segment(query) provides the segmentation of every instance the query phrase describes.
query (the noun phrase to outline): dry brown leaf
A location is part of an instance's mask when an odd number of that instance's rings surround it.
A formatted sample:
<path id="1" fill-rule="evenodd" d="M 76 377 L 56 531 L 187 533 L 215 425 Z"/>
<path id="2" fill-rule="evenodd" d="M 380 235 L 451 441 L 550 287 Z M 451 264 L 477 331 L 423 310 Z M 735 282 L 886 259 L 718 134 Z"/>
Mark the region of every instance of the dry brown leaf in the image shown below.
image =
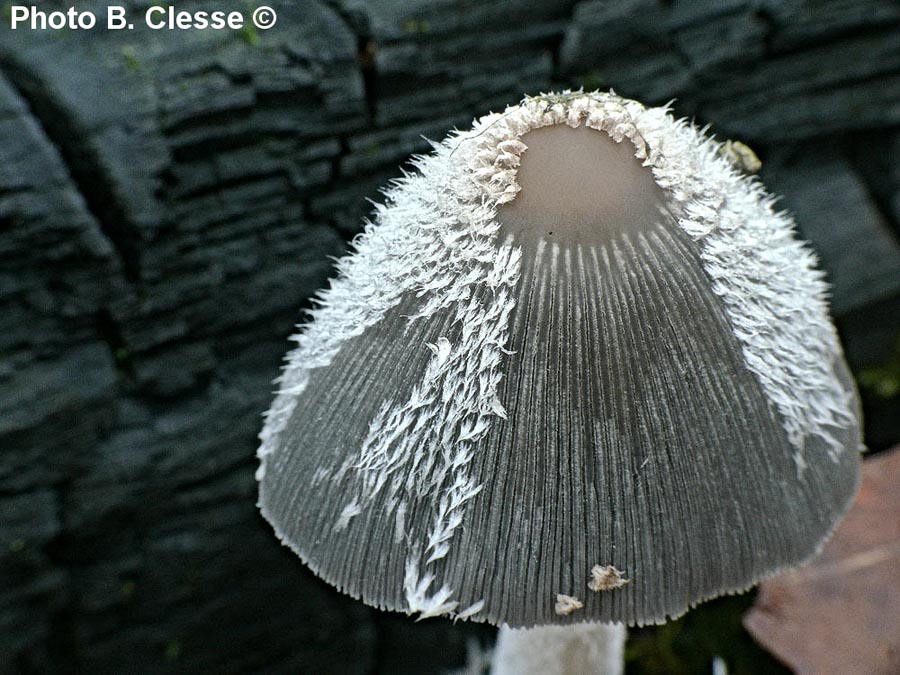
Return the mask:
<path id="1" fill-rule="evenodd" d="M 761 584 L 754 607 L 744 616 L 744 624 L 755 639 L 796 672 L 802 674 L 900 675 L 900 451 L 899 447 L 864 461 L 862 486 L 851 510 L 822 551 L 811 563 Z"/>

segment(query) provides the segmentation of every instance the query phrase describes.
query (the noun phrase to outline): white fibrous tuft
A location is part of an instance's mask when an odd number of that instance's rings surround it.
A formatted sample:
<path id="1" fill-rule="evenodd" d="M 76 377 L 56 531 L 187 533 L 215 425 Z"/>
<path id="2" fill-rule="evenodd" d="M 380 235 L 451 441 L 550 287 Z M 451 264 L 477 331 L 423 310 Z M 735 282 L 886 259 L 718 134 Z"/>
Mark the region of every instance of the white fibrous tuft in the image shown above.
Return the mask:
<path id="1" fill-rule="evenodd" d="M 468 607 L 455 614 L 454 619 L 467 619 L 478 614 L 483 610 L 485 603 L 483 599 L 474 603 Z"/>
<path id="2" fill-rule="evenodd" d="M 451 600 L 452 591 L 445 586 L 430 594 L 428 594 L 435 580 L 435 575 L 431 572 L 420 575 L 421 566 L 418 560 L 418 551 L 414 548 L 407 562 L 405 570 L 404 587 L 408 608 L 411 613 L 418 613 L 421 619 L 450 614 L 457 608 L 459 602 Z"/>
<path id="3" fill-rule="evenodd" d="M 594 565 L 590 571 L 592 579 L 587 584 L 589 589 L 598 592 L 614 590 L 630 583 L 630 580 L 624 577 L 623 572 L 611 565 Z"/>
<path id="4" fill-rule="evenodd" d="M 584 607 L 583 603 L 578 598 L 565 594 L 557 594 L 554 609 L 557 614 L 563 616 L 568 615 Z"/>
<path id="5" fill-rule="evenodd" d="M 333 528 L 334 532 L 339 532 L 347 528 L 352 518 L 360 514 L 362 510 L 360 506 L 356 500 L 354 500 L 346 505 L 342 511 L 336 523 Z"/>

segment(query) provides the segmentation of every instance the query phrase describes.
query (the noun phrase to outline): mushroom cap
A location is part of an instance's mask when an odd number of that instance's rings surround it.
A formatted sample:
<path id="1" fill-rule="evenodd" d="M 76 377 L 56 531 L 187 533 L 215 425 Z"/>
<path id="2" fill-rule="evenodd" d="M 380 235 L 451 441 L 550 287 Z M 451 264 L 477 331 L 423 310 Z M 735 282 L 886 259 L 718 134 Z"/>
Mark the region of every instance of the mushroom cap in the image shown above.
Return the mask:
<path id="1" fill-rule="evenodd" d="M 742 174 L 717 143 L 667 112 L 607 93 L 566 93 L 532 98 L 475 122 L 472 130 L 453 133 L 391 188 L 376 212 L 297 337 L 260 438 L 260 509 L 277 533 L 316 573 L 345 592 L 377 607 L 428 616 L 444 615 L 518 627 L 591 621 L 643 624 L 665 621 L 705 599 L 741 590 L 814 554 L 847 508 L 858 485 L 861 438 L 858 399 L 824 301 L 827 288 L 811 254 L 756 180 Z"/>

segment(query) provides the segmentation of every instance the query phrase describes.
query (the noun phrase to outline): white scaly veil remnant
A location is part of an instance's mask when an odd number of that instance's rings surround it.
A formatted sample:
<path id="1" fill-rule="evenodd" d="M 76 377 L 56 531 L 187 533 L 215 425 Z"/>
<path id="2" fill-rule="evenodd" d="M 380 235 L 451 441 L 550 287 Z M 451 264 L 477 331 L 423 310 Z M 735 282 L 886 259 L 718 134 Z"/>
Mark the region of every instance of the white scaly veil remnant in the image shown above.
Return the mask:
<path id="1" fill-rule="evenodd" d="M 713 281 L 712 290 L 723 300 L 734 332 L 741 345 L 747 367 L 757 377 L 770 403 L 775 406 L 793 450 L 798 473 L 802 475 L 804 446 L 810 437 L 822 439 L 832 461 L 846 448 L 835 432 L 853 422 L 853 392 L 845 389 L 833 366 L 843 358 L 835 330 L 828 316 L 827 287 L 812 250 L 794 236 L 794 222 L 786 213 L 774 211 L 774 200 L 757 179 L 740 173 L 724 158 L 720 145 L 683 120 L 676 121 L 664 109 L 646 109 L 632 101 L 626 104 L 636 112 L 641 135 L 665 160 L 652 168 L 658 184 L 676 199 L 683 215 L 677 224 L 699 244 L 704 269 Z"/>
<path id="2" fill-rule="evenodd" d="M 404 587 L 409 611 L 425 617 L 456 612 L 458 603 L 451 599 L 452 590 L 438 584 L 429 566 L 446 556 L 453 534 L 461 525 L 465 505 L 481 491 L 467 470 L 475 444 L 487 433 L 490 418 L 506 415 L 496 393 L 502 375 L 501 364 L 520 263 L 520 250 L 496 244 L 495 204 L 487 198 L 468 201 L 458 198 L 458 183 L 472 180 L 453 156 L 453 145 L 446 141 L 431 155 L 415 159 L 419 174 L 403 176 L 386 194 L 386 205 L 377 207 L 376 218 L 354 242 L 355 253 L 338 262 L 338 277 L 318 296 L 311 322 L 293 339 L 299 344 L 289 355 L 280 380 L 280 389 L 261 434 L 259 480 L 264 477 L 268 462 L 276 462 L 280 439 L 313 368 L 327 366 L 345 342 L 376 323 L 406 295 L 421 297 L 421 305 L 409 320 L 422 322 L 441 310 L 449 310 L 460 327 L 456 344 L 443 336 L 426 346 L 432 353 L 421 381 L 413 384 L 403 400 L 384 400 L 356 454 L 348 448 L 348 459 L 330 479 L 354 478 L 355 494 L 351 494 L 333 529 L 338 535 L 385 489 L 390 490 L 386 516 L 393 516 L 395 543 L 406 541 L 406 494 L 433 501 L 433 523 L 425 542 L 410 542 Z M 484 603 L 476 602 L 455 614 L 463 619 L 478 612 Z"/>
<path id="3" fill-rule="evenodd" d="M 839 349 L 824 301 L 826 286 L 809 250 L 793 238 L 793 223 L 786 215 L 773 213 L 772 201 L 757 182 L 740 174 L 719 154 L 720 145 L 661 108 L 649 108 L 609 93 L 566 93 L 526 99 L 502 113 L 484 116 L 469 131 L 452 133 L 432 154 L 414 159 L 419 172 L 396 181 L 386 193 L 386 205 L 377 207 L 375 218 L 354 241 L 354 253 L 338 261 L 338 277 L 317 297 L 311 320 L 294 339 L 298 346 L 290 353 L 261 436 L 259 479 L 270 461 L 278 461 L 276 449 L 312 369 L 328 365 L 345 342 L 376 323 L 405 296 L 417 295 L 422 302 L 409 321 L 426 321 L 438 311 L 450 311 L 459 328 L 455 343 L 447 335 L 426 346 L 432 352 L 421 381 L 381 405 L 358 449 L 348 448 L 348 458 L 331 479 L 353 478 L 354 491 L 333 528 L 337 536 L 385 490 L 385 516 L 393 521 L 394 542 L 408 546 L 404 585 L 408 611 L 427 616 L 452 613 L 464 618 L 478 613 L 483 601 L 458 611 L 453 590 L 440 583 L 434 564 L 447 556 L 455 533 L 463 523 L 467 505 L 483 489 L 467 469 L 473 453 L 495 418 L 507 415 L 497 395 L 521 260 L 520 248 L 497 242 L 496 208 L 513 200 L 520 189 L 516 177 L 527 131 L 554 124 L 583 125 L 606 133 L 618 143 L 628 139 L 670 199 L 680 227 L 696 241 L 714 292 L 722 299 L 749 369 L 755 374 L 782 421 L 800 468 L 805 440 L 811 436 L 823 438 L 833 459 L 842 448 L 832 431 L 851 417 L 849 399 L 831 370 Z M 409 499 L 431 500 L 432 524 L 424 541 L 409 541 L 405 517 Z"/>

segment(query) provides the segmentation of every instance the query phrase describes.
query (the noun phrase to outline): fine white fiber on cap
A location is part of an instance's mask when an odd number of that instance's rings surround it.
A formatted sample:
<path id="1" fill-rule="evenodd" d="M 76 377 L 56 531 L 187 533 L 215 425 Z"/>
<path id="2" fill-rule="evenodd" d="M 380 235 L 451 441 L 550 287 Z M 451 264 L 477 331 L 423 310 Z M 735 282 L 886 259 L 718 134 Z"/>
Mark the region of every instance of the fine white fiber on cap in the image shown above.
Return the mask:
<path id="1" fill-rule="evenodd" d="M 857 488 L 861 439 L 857 396 L 828 313 L 825 284 L 811 253 L 759 183 L 730 164 L 721 145 L 662 108 L 649 108 L 611 93 L 566 93 L 534 97 L 476 121 L 471 130 L 453 133 L 389 189 L 379 207 L 296 337 L 260 437 L 260 508 L 278 534 L 316 573 L 343 591 L 379 608 L 523 627 L 596 621 L 642 624 L 663 621 L 708 598 L 739 590 L 813 555 L 844 512 Z"/>

